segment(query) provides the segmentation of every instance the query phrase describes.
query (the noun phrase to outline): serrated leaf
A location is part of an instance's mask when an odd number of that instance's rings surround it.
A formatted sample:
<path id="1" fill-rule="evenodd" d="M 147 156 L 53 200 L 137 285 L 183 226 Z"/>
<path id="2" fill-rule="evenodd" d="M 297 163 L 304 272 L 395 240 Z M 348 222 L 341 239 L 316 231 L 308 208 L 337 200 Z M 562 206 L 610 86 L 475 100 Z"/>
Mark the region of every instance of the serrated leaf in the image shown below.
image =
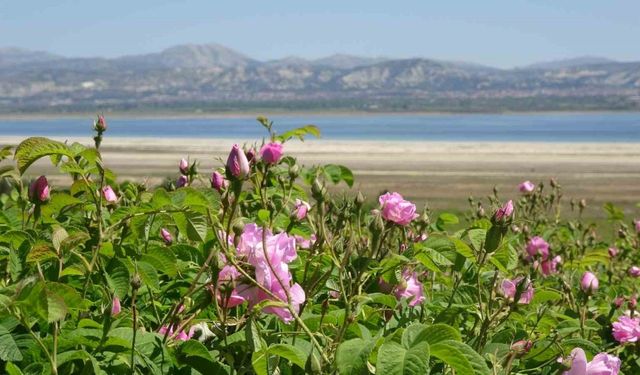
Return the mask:
<path id="1" fill-rule="evenodd" d="M 121 261 L 117 260 L 113 260 L 107 270 L 106 275 L 107 281 L 109 285 L 116 295 L 122 300 L 128 293 L 129 288 L 130 284 L 130 274 L 128 269 Z"/>
<path id="2" fill-rule="evenodd" d="M 298 348 L 294 346 L 286 344 L 273 344 L 268 348 L 268 352 L 273 355 L 276 355 L 280 357 L 288 360 L 302 369 L 304 369 L 307 356 L 305 352 Z"/>
<path id="3" fill-rule="evenodd" d="M 26 261 L 29 263 L 39 263 L 51 259 L 57 258 L 57 255 L 54 249 L 45 243 L 37 243 L 32 247 L 27 255 Z"/>
<path id="4" fill-rule="evenodd" d="M 4 361 L 23 361 L 23 356 L 21 352 L 10 331 L 6 329 L 3 325 L 0 325 L 0 359 Z"/>
<path id="5" fill-rule="evenodd" d="M 145 262 L 153 266 L 158 271 L 166 274 L 171 277 L 175 277 L 178 271 L 177 263 L 177 259 L 175 255 L 170 250 L 166 248 L 156 247 L 150 247 L 147 253 L 141 257 L 141 261 Z"/>
<path id="6" fill-rule="evenodd" d="M 15 151 L 14 159 L 21 174 L 23 174 L 29 166 L 42 157 L 54 155 L 72 157 L 73 154 L 67 145 L 60 142 L 41 137 L 32 137 L 26 139 L 18 145 Z"/>
<path id="7" fill-rule="evenodd" d="M 160 288 L 159 283 L 159 278 L 156 270 L 153 265 L 142 261 L 137 263 L 138 268 L 138 272 L 144 284 L 152 289 L 157 290 Z"/>
<path id="8" fill-rule="evenodd" d="M 359 338 L 357 338 L 343 342 L 339 345 L 336 354 L 336 364 L 339 374 L 344 375 L 364 375 L 369 374 L 367 363 L 368 363 L 369 357 L 375 345 L 375 340 L 366 340 Z"/>
<path id="9" fill-rule="evenodd" d="M 428 326 L 424 324 L 413 324 L 406 328 L 403 334 L 402 340 L 404 347 L 410 347 L 419 342 L 425 341 L 431 345 L 434 345 L 440 342 L 448 340 L 457 341 L 461 341 L 461 334 L 454 328 L 445 324 L 438 323 Z"/>
<path id="10" fill-rule="evenodd" d="M 469 346 L 461 342 L 450 340 L 446 340 L 437 343 L 431 346 L 431 354 L 444 362 L 454 369 L 457 375 L 491 375 L 491 372 L 483 358 Z"/>
<path id="11" fill-rule="evenodd" d="M 425 342 L 421 342 L 408 349 L 404 347 L 400 344 L 394 341 L 388 341 L 383 344 L 378 351 L 377 355 L 376 374 L 383 375 L 423 375 L 429 373 L 429 363 L 430 351 L 429 344 Z"/>

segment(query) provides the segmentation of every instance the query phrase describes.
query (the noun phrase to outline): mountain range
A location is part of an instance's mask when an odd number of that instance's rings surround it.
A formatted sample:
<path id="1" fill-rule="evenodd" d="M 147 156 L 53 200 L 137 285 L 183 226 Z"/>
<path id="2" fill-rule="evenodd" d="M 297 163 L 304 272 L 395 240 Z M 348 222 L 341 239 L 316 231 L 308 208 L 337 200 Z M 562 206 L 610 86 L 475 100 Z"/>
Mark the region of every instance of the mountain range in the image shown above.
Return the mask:
<path id="1" fill-rule="evenodd" d="M 640 110 L 640 62 L 621 62 L 599 57 L 584 57 L 542 63 L 511 69 L 501 69 L 470 63 L 421 58 L 401 59 L 364 57 L 340 54 L 318 59 L 291 57 L 267 61 L 260 61 L 218 44 L 180 45 L 155 53 L 109 58 L 69 58 L 49 53 L 12 48 L 0 48 L 0 113 L 107 111 L 158 111 L 211 112 L 262 109 L 400 111 L 447 111 L 458 112 L 564 110 Z"/>

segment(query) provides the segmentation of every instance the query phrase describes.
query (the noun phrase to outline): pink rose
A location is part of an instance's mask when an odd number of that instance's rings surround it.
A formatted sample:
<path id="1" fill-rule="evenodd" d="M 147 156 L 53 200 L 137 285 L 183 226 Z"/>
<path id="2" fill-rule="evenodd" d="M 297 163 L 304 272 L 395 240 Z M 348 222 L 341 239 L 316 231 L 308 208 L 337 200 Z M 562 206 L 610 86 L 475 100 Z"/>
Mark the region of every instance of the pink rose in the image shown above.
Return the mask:
<path id="1" fill-rule="evenodd" d="M 231 175 L 237 178 L 243 178 L 247 176 L 250 172 L 250 168 L 248 160 L 244 152 L 240 148 L 238 144 L 234 144 L 230 153 L 227 160 L 226 167 Z"/>
<path id="2" fill-rule="evenodd" d="M 495 212 L 494 219 L 496 221 L 503 221 L 509 219 L 512 215 L 514 211 L 514 207 L 513 202 L 514 201 L 510 200 Z"/>
<path id="3" fill-rule="evenodd" d="M 400 280 L 400 284 L 395 287 L 394 292 L 397 299 L 405 298 L 410 300 L 409 306 L 413 307 L 424 302 L 425 298 L 423 292 L 423 285 L 418 279 L 417 273 L 408 270 L 404 270 L 402 274 L 402 280 Z"/>
<path id="4" fill-rule="evenodd" d="M 529 180 L 522 182 L 518 187 L 520 192 L 527 194 L 533 192 L 535 188 L 535 184 L 534 184 L 530 181 Z"/>
<path id="5" fill-rule="evenodd" d="M 640 267 L 636 266 L 632 266 L 628 271 L 629 275 L 632 277 L 636 278 L 640 277 Z"/>
<path id="6" fill-rule="evenodd" d="M 529 241 L 526 246 L 526 250 L 530 257 L 535 257 L 540 256 L 544 260 L 548 259 L 549 253 L 549 245 L 541 236 L 536 236 L 532 238 Z"/>
<path id="7" fill-rule="evenodd" d="M 173 241 L 172 235 L 171 234 L 167 229 L 163 228 L 160 230 L 160 234 L 164 241 L 166 245 L 171 245 Z"/>
<path id="8" fill-rule="evenodd" d="M 218 171 L 214 171 L 212 174 L 211 179 L 211 187 L 220 193 L 227 187 L 228 183 L 224 178 L 224 176 L 220 173 Z"/>
<path id="9" fill-rule="evenodd" d="M 395 193 L 387 193 L 379 197 L 379 202 L 381 206 L 382 217 L 387 220 L 402 225 L 406 225 L 419 216 L 416 213 L 416 208 L 414 204 L 408 201 L 404 200 L 402 196 L 398 193 L 394 192 Z"/>
<path id="10" fill-rule="evenodd" d="M 189 168 L 189 164 L 187 160 L 183 158 L 182 158 L 179 164 L 179 170 L 182 174 L 187 175 L 188 173 Z"/>
<path id="11" fill-rule="evenodd" d="M 564 372 L 563 375 L 618 375 L 621 366 L 621 362 L 619 358 L 605 353 L 600 353 L 593 357 L 592 362 L 587 362 L 585 352 L 580 348 L 576 348 L 572 350 L 570 357 L 571 365 L 570 370 Z"/>
<path id="12" fill-rule="evenodd" d="M 279 161 L 282 156 L 283 152 L 283 146 L 279 143 L 272 142 L 270 143 L 264 144 L 260 150 L 260 155 L 263 161 L 268 164 L 275 164 Z"/>
<path id="13" fill-rule="evenodd" d="M 618 318 L 618 320 L 612 324 L 612 335 L 618 342 L 622 344 L 631 342 L 636 343 L 640 337 L 640 318 L 637 317 L 633 318 L 623 315 Z"/>
<path id="14" fill-rule="evenodd" d="M 520 276 L 512 280 L 507 279 L 503 280 L 501 287 L 503 296 L 514 302 L 518 288 L 521 284 L 522 291 L 520 297 L 518 301 L 519 304 L 529 304 L 533 298 L 534 290 L 531 282 L 527 280 Z"/>
<path id="15" fill-rule="evenodd" d="M 609 256 L 613 258 L 614 257 L 616 257 L 619 251 L 617 248 L 612 246 L 613 247 L 609 247 L 608 250 Z"/>
<path id="16" fill-rule="evenodd" d="M 548 276 L 557 272 L 557 266 L 562 263 L 562 259 L 561 256 L 557 256 L 551 259 L 543 260 L 541 263 L 540 269 L 541 273 L 545 276 Z"/>

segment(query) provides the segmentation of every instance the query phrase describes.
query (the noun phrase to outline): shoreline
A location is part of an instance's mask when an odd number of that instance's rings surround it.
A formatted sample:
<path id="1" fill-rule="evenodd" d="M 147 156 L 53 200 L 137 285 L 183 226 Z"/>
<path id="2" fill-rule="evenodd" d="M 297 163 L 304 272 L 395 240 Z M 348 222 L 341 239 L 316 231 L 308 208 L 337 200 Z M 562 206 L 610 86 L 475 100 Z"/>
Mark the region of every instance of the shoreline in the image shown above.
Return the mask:
<path id="1" fill-rule="evenodd" d="M 0 114 L 0 121 L 24 121 L 47 120 L 82 119 L 86 118 L 93 119 L 97 114 L 104 113 L 107 118 L 118 119 L 221 119 L 229 118 L 246 119 L 254 119 L 259 116 L 298 117 L 308 116 L 312 117 L 350 117 L 403 116 L 469 116 L 492 115 L 496 116 L 505 115 L 513 116 L 521 115 L 525 116 L 538 115 L 572 115 L 625 114 L 640 114 L 639 110 L 592 110 L 540 111 L 506 111 L 484 112 L 452 112 L 430 111 L 410 111 L 404 112 L 382 111 L 384 112 L 330 110 L 326 111 L 285 111 L 273 110 L 255 111 L 243 111 L 212 113 L 204 113 L 160 112 L 151 111 L 147 112 L 105 112 L 101 111 L 91 112 L 58 113 L 54 112 L 50 113 L 46 112 L 27 114 Z"/>

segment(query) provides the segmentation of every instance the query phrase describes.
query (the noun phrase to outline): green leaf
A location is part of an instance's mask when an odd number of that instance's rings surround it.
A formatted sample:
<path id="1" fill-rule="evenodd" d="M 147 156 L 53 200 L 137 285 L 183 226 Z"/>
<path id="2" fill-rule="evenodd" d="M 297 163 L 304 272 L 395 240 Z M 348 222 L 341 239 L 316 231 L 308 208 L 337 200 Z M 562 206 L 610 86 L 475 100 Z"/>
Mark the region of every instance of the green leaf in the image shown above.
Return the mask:
<path id="1" fill-rule="evenodd" d="M 154 266 L 145 262 L 141 261 L 137 263 L 137 265 L 139 274 L 144 284 L 151 288 L 158 291 L 160 287 L 159 282 L 159 278 L 156 270 Z"/>
<path id="2" fill-rule="evenodd" d="M 53 290 L 45 289 L 46 297 L 47 304 L 48 322 L 53 322 L 62 320 L 67 315 L 68 310 L 63 297 L 58 294 Z"/>
<path id="3" fill-rule="evenodd" d="M 6 329 L 3 325 L 0 325 L 0 359 L 4 361 L 23 361 L 23 356 L 19 349 L 19 348 L 10 331 Z"/>
<path id="4" fill-rule="evenodd" d="M 57 258 L 57 254 L 56 254 L 54 249 L 45 243 L 38 243 L 32 247 L 27 256 L 26 261 L 29 263 L 40 263 L 49 259 Z"/>
<path id="5" fill-rule="evenodd" d="M 214 359 L 203 344 L 195 340 L 190 340 L 183 343 L 180 347 L 179 354 L 180 362 L 186 364 L 203 374 L 229 374 L 230 371 L 228 367 L 220 363 Z"/>
<path id="6" fill-rule="evenodd" d="M 429 373 L 429 363 L 430 351 L 429 344 L 425 342 L 421 342 L 407 349 L 400 344 L 394 341 L 388 341 L 383 344 L 378 351 L 377 356 L 376 374 L 383 375 L 423 375 Z"/>
<path id="7" fill-rule="evenodd" d="M 130 274 L 128 269 L 120 260 L 114 259 L 111 263 L 106 273 L 106 278 L 108 283 L 110 287 L 119 298 L 122 299 L 128 294 L 130 283 Z"/>
<path id="8" fill-rule="evenodd" d="M 268 350 L 269 353 L 284 358 L 288 360 L 292 363 L 303 369 L 305 368 L 305 364 L 307 357 L 306 353 L 299 348 L 291 345 L 285 344 L 274 344 L 269 347 Z"/>
<path id="9" fill-rule="evenodd" d="M 413 324 L 407 328 L 403 334 L 402 340 L 405 347 L 409 347 L 419 342 L 425 341 L 431 345 L 434 345 L 440 342 L 448 340 L 461 341 L 461 334 L 454 328 L 445 324 L 438 323 L 428 326 L 424 324 Z"/>
<path id="10" fill-rule="evenodd" d="M 11 362 L 7 362 L 5 368 L 7 375 L 24 375 L 24 374 L 16 365 Z"/>
<path id="11" fill-rule="evenodd" d="M 444 340 L 431 346 L 431 354 L 445 363 L 455 370 L 457 375 L 491 375 L 491 372 L 483 358 L 469 346 L 461 342 L 450 340 Z"/>
<path id="12" fill-rule="evenodd" d="M 622 220 L 626 219 L 625 218 L 624 211 L 610 202 L 608 202 L 604 204 L 604 209 L 607 213 L 607 219 L 611 221 Z"/>
<path id="13" fill-rule="evenodd" d="M 312 135 L 318 138 L 320 137 L 320 131 L 318 127 L 314 125 L 305 125 L 305 126 L 290 130 L 283 133 L 274 138 L 277 140 L 283 142 L 295 137 L 303 141 L 306 135 Z"/>
<path id="14" fill-rule="evenodd" d="M 15 151 L 14 157 L 19 171 L 22 175 L 29 166 L 42 157 L 54 155 L 61 156 L 73 157 L 73 153 L 68 146 L 60 142 L 54 141 L 47 138 L 39 137 L 30 137 L 19 144 Z"/>
<path id="15" fill-rule="evenodd" d="M 364 375 L 369 374 L 367 363 L 368 363 L 369 357 L 375 345 L 375 340 L 365 340 L 360 338 L 356 338 L 342 343 L 338 346 L 336 354 L 336 364 L 339 374 L 344 375 Z"/>
<path id="16" fill-rule="evenodd" d="M 141 261 L 147 263 L 151 265 L 158 271 L 166 274 L 171 277 L 176 277 L 178 270 L 176 257 L 172 251 L 166 248 L 156 247 L 150 247 L 147 253 L 141 257 Z"/>

